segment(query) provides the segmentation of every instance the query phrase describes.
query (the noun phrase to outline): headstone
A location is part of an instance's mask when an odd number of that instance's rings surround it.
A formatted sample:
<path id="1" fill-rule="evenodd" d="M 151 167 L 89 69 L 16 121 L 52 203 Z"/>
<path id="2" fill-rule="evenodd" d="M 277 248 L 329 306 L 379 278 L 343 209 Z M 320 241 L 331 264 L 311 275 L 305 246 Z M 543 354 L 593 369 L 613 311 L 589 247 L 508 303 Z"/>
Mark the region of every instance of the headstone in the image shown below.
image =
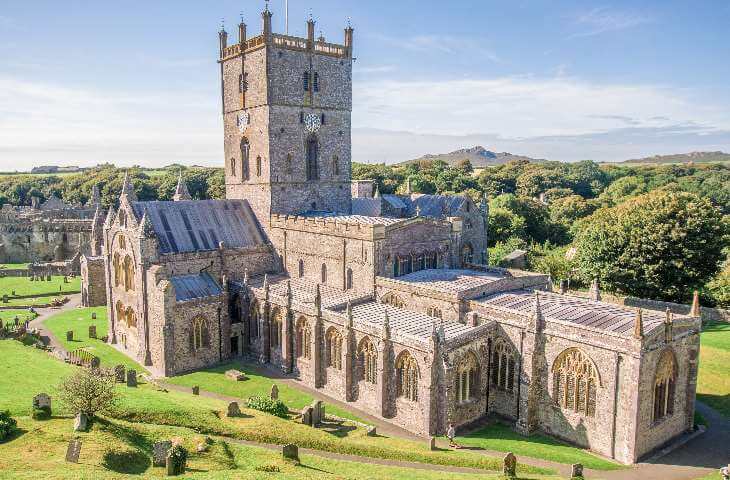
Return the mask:
<path id="1" fill-rule="evenodd" d="M 165 467 L 166 463 L 167 455 L 172 446 L 172 442 L 168 440 L 163 441 L 158 441 L 153 444 L 153 467 Z"/>
<path id="2" fill-rule="evenodd" d="M 126 371 L 127 376 L 126 381 L 128 387 L 137 387 L 137 381 L 136 372 L 134 369 L 130 369 Z"/>
<path id="3" fill-rule="evenodd" d="M 180 475 L 185 473 L 187 452 L 181 445 L 176 445 L 170 449 L 166 457 L 166 463 L 167 475 L 170 476 Z"/>
<path id="4" fill-rule="evenodd" d="M 572 464 L 571 469 L 571 478 L 575 479 L 578 478 L 583 478 L 583 465 L 579 463 L 575 464 Z"/>
<path id="5" fill-rule="evenodd" d="M 560 294 L 566 294 L 568 290 L 568 281 L 564 279 L 562 280 L 560 280 L 559 288 Z"/>
<path id="6" fill-rule="evenodd" d="M 80 439 L 76 438 L 70 441 L 67 450 L 65 460 L 71 463 L 78 463 L 82 442 Z"/>
<path id="7" fill-rule="evenodd" d="M 51 397 L 45 393 L 40 393 L 33 397 L 33 408 L 39 409 L 42 408 L 46 408 L 51 409 Z"/>
<path id="8" fill-rule="evenodd" d="M 16 296 L 16 291 L 14 290 L 12 290 L 11 294 L 13 295 L 11 296 Z"/>
<path id="9" fill-rule="evenodd" d="M 91 338 L 96 339 L 97 337 L 97 330 L 95 325 L 90 325 L 88 328 L 88 335 L 91 340 Z"/>
<path id="10" fill-rule="evenodd" d="M 227 415 L 229 417 L 237 417 L 241 415 L 241 413 L 239 405 L 237 402 L 231 402 L 228 404 Z"/>
<path id="11" fill-rule="evenodd" d="M 9 299 L 8 295 L 6 294 L 4 294 L 2 299 L 3 303 L 8 303 Z"/>
<path id="12" fill-rule="evenodd" d="M 192 387 L 192 394 L 195 395 L 199 395 L 200 387 L 196 385 Z"/>
<path id="13" fill-rule="evenodd" d="M 66 334 L 66 341 L 73 341 L 73 331 L 67 331 Z"/>
<path id="14" fill-rule="evenodd" d="M 87 431 L 89 424 L 89 420 L 88 416 L 84 413 L 79 412 L 76 416 L 74 420 L 74 431 L 79 431 L 83 432 Z"/>
<path id="15" fill-rule="evenodd" d="M 90 368 L 93 369 L 97 369 L 99 368 L 101 363 L 101 359 L 99 357 L 93 356 L 90 363 Z"/>
<path id="16" fill-rule="evenodd" d="M 298 449 L 297 445 L 291 444 L 287 444 L 282 447 L 282 455 L 283 459 L 299 463 L 300 460 L 298 454 Z"/>
<path id="17" fill-rule="evenodd" d="M 97 319 L 97 316 L 96 312 L 92 312 L 92 316 L 91 314 L 92 321 L 93 320 Z"/>
<path id="18" fill-rule="evenodd" d="M 312 425 L 315 426 L 321 423 L 324 419 L 322 414 L 324 410 L 323 402 L 320 400 L 316 400 L 311 404 L 312 410 Z"/>
<path id="19" fill-rule="evenodd" d="M 436 438 L 432 436 L 429 440 L 429 450 L 434 451 L 437 449 L 436 444 Z"/>
<path id="20" fill-rule="evenodd" d="M 20 325 L 19 324 L 20 321 L 18 316 L 15 316 L 14 320 L 14 324 L 16 327 Z"/>
<path id="21" fill-rule="evenodd" d="M 115 382 L 119 383 L 123 383 L 125 382 L 126 370 L 124 365 L 119 364 L 114 367 Z"/>
<path id="22" fill-rule="evenodd" d="M 301 415 L 302 419 L 302 424 L 308 425 L 309 426 L 313 426 L 313 410 L 312 406 L 307 406 L 302 409 Z"/>
<path id="23" fill-rule="evenodd" d="M 48 282 L 52 281 L 52 278 L 50 272 L 47 276 L 47 281 L 50 281 Z M 59 287 L 60 289 L 60 286 Z"/>
<path id="24" fill-rule="evenodd" d="M 238 370 L 233 369 L 225 372 L 225 376 L 230 379 L 236 381 L 241 381 L 246 380 L 246 377 L 244 373 Z"/>
<path id="25" fill-rule="evenodd" d="M 371 425 L 367 427 L 366 431 L 366 435 L 369 436 L 373 437 L 377 436 L 377 431 L 375 426 Z"/>
<path id="26" fill-rule="evenodd" d="M 270 396 L 271 400 L 278 400 L 279 390 L 278 391 L 278 386 L 275 384 L 273 384 L 271 388 Z"/>
<path id="27" fill-rule="evenodd" d="M 515 455 L 511 452 L 507 453 L 503 459 L 503 475 L 512 478 L 516 478 L 516 469 L 517 461 Z"/>

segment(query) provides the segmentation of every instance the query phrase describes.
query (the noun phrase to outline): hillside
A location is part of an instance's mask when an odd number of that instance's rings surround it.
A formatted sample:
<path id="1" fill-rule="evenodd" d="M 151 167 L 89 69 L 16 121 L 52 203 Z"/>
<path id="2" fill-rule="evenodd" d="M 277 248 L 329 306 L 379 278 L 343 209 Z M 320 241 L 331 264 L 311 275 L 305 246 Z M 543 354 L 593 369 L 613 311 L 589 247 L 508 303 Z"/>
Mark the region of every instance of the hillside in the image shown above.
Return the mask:
<path id="1" fill-rule="evenodd" d="M 446 154 L 428 154 L 416 159 L 401 162 L 400 164 L 405 164 L 414 163 L 422 161 L 435 161 L 440 160 L 444 161 L 450 165 L 455 165 L 461 160 L 468 159 L 474 168 L 480 168 L 488 166 L 501 165 L 513 161 L 543 162 L 545 159 L 534 159 L 526 156 L 518 155 L 514 155 L 510 153 L 504 152 L 499 153 L 487 150 L 481 146 L 474 147 L 457 150 Z"/>
<path id="2" fill-rule="evenodd" d="M 730 162 L 730 154 L 720 151 L 713 152 L 693 152 L 682 154 L 658 155 L 637 159 L 626 160 L 620 163 L 629 164 L 671 164 L 692 162 L 697 163 L 726 162 Z"/>

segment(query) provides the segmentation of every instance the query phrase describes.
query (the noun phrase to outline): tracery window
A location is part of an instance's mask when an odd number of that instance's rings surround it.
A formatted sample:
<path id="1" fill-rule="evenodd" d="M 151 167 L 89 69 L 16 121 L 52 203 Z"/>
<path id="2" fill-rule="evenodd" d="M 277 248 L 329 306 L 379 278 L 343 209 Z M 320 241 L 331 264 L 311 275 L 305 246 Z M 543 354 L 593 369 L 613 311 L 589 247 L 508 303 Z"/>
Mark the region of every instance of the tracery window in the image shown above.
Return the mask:
<path id="1" fill-rule="evenodd" d="M 479 364 L 475 355 L 470 351 L 460 363 L 457 369 L 456 390 L 458 403 L 464 403 L 476 397 L 478 393 L 479 375 Z"/>
<path id="2" fill-rule="evenodd" d="M 412 258 L 409 254 L 405 256 L 401 256 L 397 257 L 398 267 L 398 273 L 396 276 L 406 275 L 412 272 Z"/>
<path id="3" fill-rule="evenodd" d="M 131 307 L 126 307 L 124 318 L 125 320 L 128 328 L 136 328 L 137 326 L 137 318 L 135 313 L 132 309 Z"/>
<path id="4" fill-rule="evenodd" d="M 114 284 L 117 288 L 122 285 L 122 280 L 120 258 L 119 254 L 115 252 L 113 259 L 114 280 Z"/>
<path id="5" fill-rule="evenodd" d="M 418 401 L 418 382 L 419 374 L 417 362 L 409 352 L 403 351 L 399 356 L 396 362 L 397 390 L 397 395 L 412 401 Z"/>
<path id="6" fill-rule="evenodd" d="M 512 347 L 505 341 L 499 338 L 495 343 L 492 353 L 491 364 L 491 384 L 499 389 L 507 391 L 512 391 L 514 386 L 515 368 L 515 353 Z"/>
<path id="7" fill-rule="evenodd" d="M 196 317 L 192 323 L 192 329 L 191 342 L 192 350 L 196 351 L 210 346 L 210 341 L 207 323 L 203 317 Z"/>
<path id="8" fill-rule="evenodd" d="M 429 306 L 427 310 L 427 315 L 436 318 L 441 319 L 443 318 L 443 314 L 441 309 L 436 306 Z"/>
<path id="9" fill-rule="evenodd" d="M 372 384 L 377 384 L 377 351 L 374 344 L 366 337 L 361 343 L 358 352 L 358 356 L 360 375 L 361 375 L 360 379 Z"/>
<path id="10" fill-rule="evenodd" d="M 404 302 L 397 294 L 393 293 L 388 293 L 382 297 L 381 302 L 386 305 L 390 305 L 399 308 L 404 308 Z"/>
<path id="11" fill-rule="evenodd" d="M 425 268 L 428 269 L 436 269 L 437 267 L 437 262 L 438 254 L 434 252 L 430 253 L 427 253 L 425 257 Z"/>
<path id="12" fill-rule="evenodd" d="M 281 309 L 276 308 L 271 312 L 270 329 L 270 343 L 272 348 L 277 348 L 281 347 L 283 325 Z"/>
<path id="13" fill-rule="evenodd" d="M 325 341 L 326 345 L 326 355 L 327 353 L 326 361 L 327 366 L 341 370 L 342 368 L 342 346 L 343 340 L 341 334 L 332 326 L 327 332 Z"/>
<path id="14" fill-rule="evenodd" d="M 468 243 L 467 243 L 463 245 L 462 250 L 462 261 L 464 264 L 473 263 L 473 247 Z"/>
<path id="15" fill-rule="evenodd" d="M 311 332 L 306 318 L 300 317 L 297 324 L 297 340 L 296 351 L 297 357 L 301 358 L 310 359 L 311 357 Z"/>
<path id="16" fill-rule="evenodd" d="M 258 302 L 253 302 L 250 309 L 249 322 L 249 330 L 251 338 L 257 338 L 259 335 L 259 330 L 258 325 L 260 314 Z"/>
<path id="17" fill-rule="evenodd" d="M 561 353 L 556 359 L 552 366 L 553 382 L 553 399 L 562 409 L 577 412 L 589 417 L 595 416 L 597 390 L 600 386 L 598 373 L 592 360 L 583 352 L 576 348 L 569 348 Z"/>
<path id="18" fill-rule="evenodd" d="M 128 255 L 124 257 L 123 268 L 124 287 L 126 291 L 134 291 L 134 264 L 132 258 Z"/>
<path id="19" fill-rule="evenodd" d="M 677 371 L 674 355 L 671 350 L 667 349 L 661 355 L 657 364 L 657 368 L 654 383 L 653 420 L 657 421 L 672 415 L 674 412 L 675 390 Z"/>

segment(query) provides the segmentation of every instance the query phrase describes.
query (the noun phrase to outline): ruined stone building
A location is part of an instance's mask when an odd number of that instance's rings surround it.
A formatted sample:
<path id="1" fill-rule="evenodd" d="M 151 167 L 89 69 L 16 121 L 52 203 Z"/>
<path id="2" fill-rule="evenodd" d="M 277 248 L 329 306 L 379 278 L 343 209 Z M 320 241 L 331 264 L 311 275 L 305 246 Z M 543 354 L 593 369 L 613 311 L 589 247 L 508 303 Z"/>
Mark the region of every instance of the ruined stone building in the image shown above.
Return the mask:
<path id="1" fill-rule="evenodd" d="M 229 45 L 226 31 L 219 33 L 227 199 L 194 201 L 180 179 L 174 201 L 139 202 L 126 179 L 117 210 L 111 209 L 103 222 L 97 215 L 92 254 L 88 257 L 83 287 L 91 299 L 93 287 L 105 286 L 110 342 L 160 376 L 172 376 L 243 356 L 272 366 L 329 395 L 418 434 L 441 434 L 450 422 L 460 428 L 493 414 L 513 423 L 523 434 L 542 431 L 628 464 L 693 427 L 700 322 L 696 307 L 690 317 L 635 310 L 589 299 L 554 293 L 548 276 L 486 266 L 486 209 L 464 196 L 381 195 L 365 182 L 350 182 L 350 154 L 353 30 L 347 27 L 343 45 L 314 38 L 314 21 L 307 22 L 307 39 L 272 33 L 270 11 L 262 12 L 263 33 L 250 38 L 241 23 L 237 42 Z"/>

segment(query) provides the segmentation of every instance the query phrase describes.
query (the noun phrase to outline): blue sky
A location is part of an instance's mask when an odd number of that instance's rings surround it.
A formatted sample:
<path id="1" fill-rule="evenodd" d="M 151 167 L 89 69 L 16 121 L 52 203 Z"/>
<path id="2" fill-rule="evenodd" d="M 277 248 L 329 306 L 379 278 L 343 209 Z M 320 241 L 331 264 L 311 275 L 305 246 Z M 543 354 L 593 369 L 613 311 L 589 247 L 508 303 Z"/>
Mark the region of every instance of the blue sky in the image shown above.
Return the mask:
<path id="1" fill-rule="evenodd" d="M 290 34 L 303 35 L 310 11 L 327 40 L 340 43 L 348 17 L 355 29 L 353 160 L 392 162 L 479 144 L 489 149 L 558 160 L 620 160 L 655 154 L 730 149 L 730 41 L 726 33 L 730 20 L 730 3 L 726 0 L 684 2 L 666 1 L 625 2 L 471 1 L 449 2 L 419 1 L 290 0 Z M 141 1 L 107 2 L 1 0 L 0 19 L 0 170 L 22 170 L 41 163 L 91 165 L 101 162 L 155 166 L 173 163 L 217 165 L 223 162 L 216 35 L 222 17 L 233 36 L 242 11 L 251 36 L 259 33 L 264 1 Z M 276 32 L 284 31 L 283 0 L 270 2 Z"/>

